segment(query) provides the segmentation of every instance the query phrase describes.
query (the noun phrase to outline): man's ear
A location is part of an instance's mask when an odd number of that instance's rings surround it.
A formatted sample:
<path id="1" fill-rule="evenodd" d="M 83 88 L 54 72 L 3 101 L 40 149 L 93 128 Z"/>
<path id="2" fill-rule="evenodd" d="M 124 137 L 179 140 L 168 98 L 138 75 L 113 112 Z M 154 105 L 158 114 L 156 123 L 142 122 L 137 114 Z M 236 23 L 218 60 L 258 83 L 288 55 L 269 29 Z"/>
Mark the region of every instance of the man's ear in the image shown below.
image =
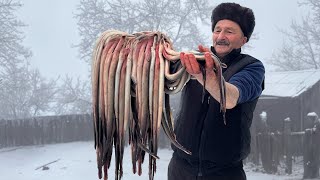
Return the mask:
<path id="1" fill-rule="evenodd" d="M 242 44 L 243 46 L 246 42 L 247 44 L 247 37 L 244 36 L 243 39 Z"/>

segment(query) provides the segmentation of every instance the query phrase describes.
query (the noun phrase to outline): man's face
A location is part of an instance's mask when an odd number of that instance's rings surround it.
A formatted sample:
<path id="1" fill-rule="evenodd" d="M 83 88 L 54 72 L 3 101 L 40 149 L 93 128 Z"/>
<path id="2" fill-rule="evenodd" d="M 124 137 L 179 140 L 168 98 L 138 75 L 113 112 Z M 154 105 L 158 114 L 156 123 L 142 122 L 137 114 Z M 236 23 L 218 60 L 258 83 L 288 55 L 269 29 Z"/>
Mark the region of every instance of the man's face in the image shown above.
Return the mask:
<path id="1" fill-rule="evenodd" d="M 215 26 L 213 33 L 213 48 L 214 46 L 216 52 L 219 57 L 223 57 L 229 53 L 234 49 L 237 49 L 244 45 L 247 41 L 247 37 L 244 36 L 242 31 L 239 25 L 236 23 L 230 20 L 219 20 Z"/>

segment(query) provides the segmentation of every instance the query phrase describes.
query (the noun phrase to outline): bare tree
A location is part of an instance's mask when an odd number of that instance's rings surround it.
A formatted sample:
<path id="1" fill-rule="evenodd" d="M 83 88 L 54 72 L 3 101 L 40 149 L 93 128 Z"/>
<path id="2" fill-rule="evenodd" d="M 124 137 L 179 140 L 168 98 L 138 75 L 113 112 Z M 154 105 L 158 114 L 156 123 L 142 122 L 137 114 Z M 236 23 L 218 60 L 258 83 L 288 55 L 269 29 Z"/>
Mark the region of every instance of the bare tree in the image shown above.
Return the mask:
<path id="1" fill-rule="evenodd" d="M 49 108 L 55 94 L 55 89 L 54 89 L 56 82 L 52 80 L 48 82 L 40 74 L 38 70 L 33 70 L 28 69 L 28 65 L 20 65 L 11 66 L 11 68 L 8 68 L 6 72 L 2 72 L 0 75 L 4 77 L 2 82 L 0 85 L 0 117 L 4 119 L 13 119 L 31 117 L 35 116 L 40 115 L 47 112 Z"/>
<path id="2" fill-rule="evenodd" d="M 320 69 L 320 1 L 316 0 L 306 0 L 299 4 L 305 6 L 310 6 L 310 14 L 305 17 L 302 17 L 301 23 L 294 21 L 291 24 L 291 31 L 282 31 L 285 35 L 288 40 L 283 43 L 283 47 L 279 49 L 276 53 L 274 53 L 271 60 L 271 64 L 275 65 L 279 70 L 292 70 L 315 69 Z"/>
<path id="3" fill-rule="evenodd" d="M 64 76 L 66 77 L 63 80 L 62 85 L 58 88 L 58 92 L 56 97 L 55 100 L 55 104 L 53 108 L 53 110 L 57 115 L 62 114 L 78 114 L 91 113 L 91 93 L 90 84 L 86 81 L 81 81 L 80 78 L 77 78 L 76 81 L 72 78 L 68 76 Z"/>
<path id="4" fill-rule="evenodd" d="M 142 0 L 138 1 L 122 0 L 81 0 L 78 9 L 78 14 L 75 16 L 78 20 L 78 27 L 81 37 L 81 41 L 78 46 L 80 55 L 82 59 L 89 63 L 92 53 L 93 46 L 95 41 L 101 32 L 110 29 L 115 29 L 131 33 L 139 31 L 160 31 L 166 33 L 171 38 L 176 49 L 186 48 L 189 49 L 196 49 L 198 44 L 206 44 L 210 42 L 210 38 L 207 37 L 201 32 L 199 23 L 209 24 L 212 6 L 208 4 L 208 1 L 202 0 Z"/>
<path id="5" fill-rule="evenodd" d="M 25 26 L 22 22 L 20 22 L 14 14 L 21 4 L 13 0 L 0 0 L 0 77 L 1 81 L 0 86 L 0 118 L 7 119 L 11 119 L 29 117 L 41 114 L 41 113 L 46 112 L 51 102 L 50 102 L 54 94 L 55 81 L 50 81 L 48 82 L 42 77 L 37 69 L 30 69 L 29 60 L 32 54 L 30 50 L 22 45 L 22 42 L 24 38 L 21 28 Z"/>
<path id="6" fill-rule="evenodd" d="M 31 56 L 31 51 L 21 45 L 23 38 L 23 34 L 20 29 L 25 25 L 20 21 L 18 21 L 14 13 L 21 5 L 21 4 L 12 0 L 0 0 L 0 66 L 5 67 L 10 66 L 10 64 L 19 63 L 24 62 L 27 58 Z M 2 67 L 0 70 L 3 71 Z"/>

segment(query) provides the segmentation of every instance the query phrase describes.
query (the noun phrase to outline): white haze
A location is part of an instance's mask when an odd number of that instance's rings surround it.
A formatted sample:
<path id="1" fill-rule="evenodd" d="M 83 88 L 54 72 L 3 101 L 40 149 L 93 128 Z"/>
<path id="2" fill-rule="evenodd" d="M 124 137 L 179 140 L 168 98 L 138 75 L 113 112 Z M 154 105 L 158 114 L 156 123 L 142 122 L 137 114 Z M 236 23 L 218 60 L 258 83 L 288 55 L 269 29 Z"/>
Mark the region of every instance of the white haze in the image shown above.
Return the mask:
<path id="1" fill-rule="evenodd" d="M 23 7 L 19 10 L 18 17 L 28 26 L 24 28 L 26 37 L 24 43 L 28 47 L 33 51 L 33 55 L 31 62 L 34 67 L 39 68 L 42 74 L 48 77 L 55 77 L 60 74 L 68 74 L 72 76 L 88 77 L 88 73 L 89 65 L 80 60 L 77 49 L 71 46 L 78 44 L 80 38 L 77 29 L 77 22 L 74 16 L 79 0 L 57 0 L 53 1 L 47 0 L 23 0 Z M 268 59 L 274 51 L 281 46 L 285 37 L 278 29 L 289 29 L 292 19 L 301 20 L 301 15 L 307 15 L 305 8 L 299 8 L 296 0 L 283 0 L 279 1 L 275 0 L 264 1 L 250 0 L 234 0 L 236 2 L 249 7 L 253 9 L 256 17 L 256 23 L 255 32 L 258 36 L 258 40 L 248 41 L 253 48 L 246 52 L 256 57 L 264 62 L 268 71 Z M 204 27 L 204 31 L 208 32 L 208 38 L 212 39 L 210 27 Z M 221 2 L 226 2 L 220 0 L 210 1 L 216 5 Z"/>
<path id="2" fill-rule="evenodd" d="M 42 74 L 53 79 L 59 75 L 67 74 L 73 77 L 79 76 L 83 78 L 87 78 L 89 66 L 79 59 L 77 48 L 72 47 L 80 42 L 80 37 L 77 30 L 77 21 L 74 17 L 76 7 L 79 2 L 78 0 L 56 0 L 52 1 L 48 0 L 26 0 L 22 1 L 23 5 L 19 12 L 18 17 L 28 26 L 24 28 L 25 32 L 25 46 L 30 47 L 34 55 L 31 59 L 32 66 L 39 69 Z"/>
<path id="3" fill-rule="evenodd" d="M 67 74 L 74 77 L 79 76 L 85 79 L 88 75 L 89 65 L 79 59 L 77 49 L 72 47 L 72 45 L 78 44 L 80 38 L 77 30 L 76 19 L 73 18 L 79 0 L 24 0 L 22 8 L 18 12 L 18 18 L 28 26 L 24 28 L 25 38 L 24 44 L 32 50 L 33 54 L 31 61 L 32 66 L 38 68 L 43 75 L 49 78 L 53 78 L 59 75 Z M 20 180 L 70 180 L 75 179 L 79 180 L 98 179 L 97 174 L 95 154 L 92 142 L 74 143 L 51 145 L 22 147 L 12 151 L 9 151 L 15 148 L 0 149 L 0 164 L 1 180 L 9 180 L 13 179 Z M 239 3 L 252 8 L 256 16 L 256 25 L 255 32 L 258 36 L 258 40 L 250 41 L 251 49 L 247 50 L 248 53 L 263 61 L 268 69 L 268 59 L 274 51 L 281 47 L 282 43 L 285 38 L 279 31 L 279 29 L 289 29 L 292 19 L 300 20 L 301 15 L 306 15 L 305 11 L 297 6 L 297 0 L 271 0 L 267 1 L 247 0 L 235 0 Z M 301 179 L 301 170 L 298 170 L 296 175 L 286 176 L 269 175 L 260 173 L 252 172 L 252 169 L 248 169 L 248 180 L 266 180 Z M 171 150 L 160 150 L 160 157 L 156 179 L 166 179 L 167 165 L 171 155 Z M 123 180 L 129 179 L 134 180 L 143 179 L 147 179 L 147 169 L 145 166 L 143 177 L 133 176 L 131 170 L 129 151 L 127 151 L 124 164 L 126 168 Z M 34 170 L 39 166 L 58 159 L 61 159 L 49 166 L 50 170 Z M 210 27 L 206 27 L 208 35 L 211 40 Z M 110 179 L 113 179 L 114 170 L 110 170 Z M 216 0 L 213 4 L 217 4 L 224 1 Z"/>

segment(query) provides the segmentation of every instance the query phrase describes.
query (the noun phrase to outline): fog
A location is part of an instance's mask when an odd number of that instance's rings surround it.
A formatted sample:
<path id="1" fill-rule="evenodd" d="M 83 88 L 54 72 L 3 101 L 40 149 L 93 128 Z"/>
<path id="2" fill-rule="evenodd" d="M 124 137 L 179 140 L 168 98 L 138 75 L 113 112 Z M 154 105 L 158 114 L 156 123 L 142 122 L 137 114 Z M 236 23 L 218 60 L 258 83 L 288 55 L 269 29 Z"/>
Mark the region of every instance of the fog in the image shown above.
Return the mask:
<path id="1" fill-rule="evenodd" d="M 25 0 L 19 12 L 18 17 L 28 26 L 23 29 L 26 37 L 24 43 L 27 47 L 31 48 L 33 55 L 31 62 L 34 67 L 39 68 L 42 74 L 48 77 L 55 77 L 59 74 L 68 74 L 72 76 L 76 76 L 87 77 L 88 73 L 89 65 L 83 62 L 79 57 L 77 48 L 72 46 L 79 43 L 79 35 L 77 29 L 77 22 L 74 16 L 79 1 L 75 0 L 70 0 L 66 1 L 60 0 L 53 1 L 45 0 Z M 281 46 L 285 36 L 279 31 L 290 28 L 291 20 L 300 20 L 302 15 L 306 15 L 308 11 L 303 8 L 298 6 L 297 0 L 283 0 L 279 1 L 275 0 L 266 1 L 246 0 L 236 0 L 236 2 L 253 9 L 256 19 L 256 25 L 254 33 L 256 33 L 258 39 L 249 41 L 251 48 L 244 52 L 251 54 L 265 63 L 267 70 L 273 70 L 268 64 L 268 59 L 274 51 Z M 203 31 L 208 32 L 208 38 L 211 38 L 211 32 L 210 27 L 206 26 Z M 225 1 L 217 0 L 213 4 L 217 4 Z"/>
<path id="2" fill-rule="evenodd" d="M 24 45 L 32 49 L 33 55 L 31 62 L 34 67 L 39 68 L 42 74 L 48 77 L 55 77 L 60 74 L 68 74 L 75 77 L 80 76 L 84 78 L 88 75 L 88 65 L 81 61 L 78 55 L 78 51 L 73 46 L 79 43 L 79 35 L 77 29 L 77 23 L 73 13 L 76 11 L 76 7 L 79 2 L 78 0 L 70 0 L 66 1 L 60 0 L 53 1 L 47 0 L 25 0 L 22 7 L 19 11 L 19 18 L 28 26 L 23 29 L 25 34 L 25 38 Z"/>
<path id="3" fill-rule="evenodd" d="M 80 37 L 77 25 L 77 21 L 74 17 L 77 11 L 79 0 L 23 0 L 21 8 L 17 11 L 18 18 L 27 25 L 22 30 L 25 37 L 23 45 L 29 48 L 33 54 L 30 59 L 31 66 L 40 70 L 41 74 L 48 78 L 55 78 L 61 75 L 67 75 L 87 80 L 89 76 L 90 65 L 86 63 L 80 58 L 76 45 L 80 43 Z M 5 180 L 17 177 L 21 179 L 82 179 L 92 178 L 97 179 L 96 172 L 97 174 L 95 152 L 92 141 L 78 142 L 72 142 L 68 140 L 68 143 L 56 142 L 52 145 L 36 143 L 29 146 L 10 146 L 3 148 L 0 145 L 0 168 L 5 170 L 4 176 Z M 273 0 L 266 1 L 248 0 L 237 0 L 233 1 L 252 9 L 256 18 L 256 26 L 254 31 L 256 39 L 251 39 L 249 43 L 250 48 L 245 48 L 244 53 L 247 53 L 262 61 L 268 71 L 272 71 L 273 67 L 267 63 L 272 54 L 281 47 L 286 38 L 281 32 L 283 30 L 290 30 L 290 26 L 293 20 L 300 22 L 302 16 L 308 15 L 307 7 L 300 7 L 297 0 L 283 0 L 279 1 Z M 289 175 L 283 172 L 284 168 L 280 167 L 280 174 L 267 174 L 253 165 L 249 163 L 245 167 L 249 180 L 260 179 L 301 179 L 303 171 L 303 163 L 301 160 L 294 164 L 293 174 Z M 167 166 L 172 152 L 170 149 L 160 149 L 161 158 L 156 176 L 156 179 L 166 179 Z M 143 177 L 133 176 L 132 177 L 130 159 L 126 157 L 124 162 L 127 168 L 124 179 L 147 179 L 147 168 L 145 168 Z M 56 162 L 49 166 L 48 171 L 38 170 L 34 170 L 38 167 L 52 161 Z M 198 23 L 207 34 L 208 38 L 211 39 L 211 27 Z M 226 1 L 217 0 L 212 2 L 216 5 Z M 114 168 L 109 171 L 113 180 Z M 10 161 L 9 165 L 3 162 Z M 70 125 L 69 118 L 66 123 Z M 129 151 L 125 154 L 129 157 Z M 36 117 L 32 120 L 36 121 Z M 73 151 L 77 151 L 76 155 Z"/>

